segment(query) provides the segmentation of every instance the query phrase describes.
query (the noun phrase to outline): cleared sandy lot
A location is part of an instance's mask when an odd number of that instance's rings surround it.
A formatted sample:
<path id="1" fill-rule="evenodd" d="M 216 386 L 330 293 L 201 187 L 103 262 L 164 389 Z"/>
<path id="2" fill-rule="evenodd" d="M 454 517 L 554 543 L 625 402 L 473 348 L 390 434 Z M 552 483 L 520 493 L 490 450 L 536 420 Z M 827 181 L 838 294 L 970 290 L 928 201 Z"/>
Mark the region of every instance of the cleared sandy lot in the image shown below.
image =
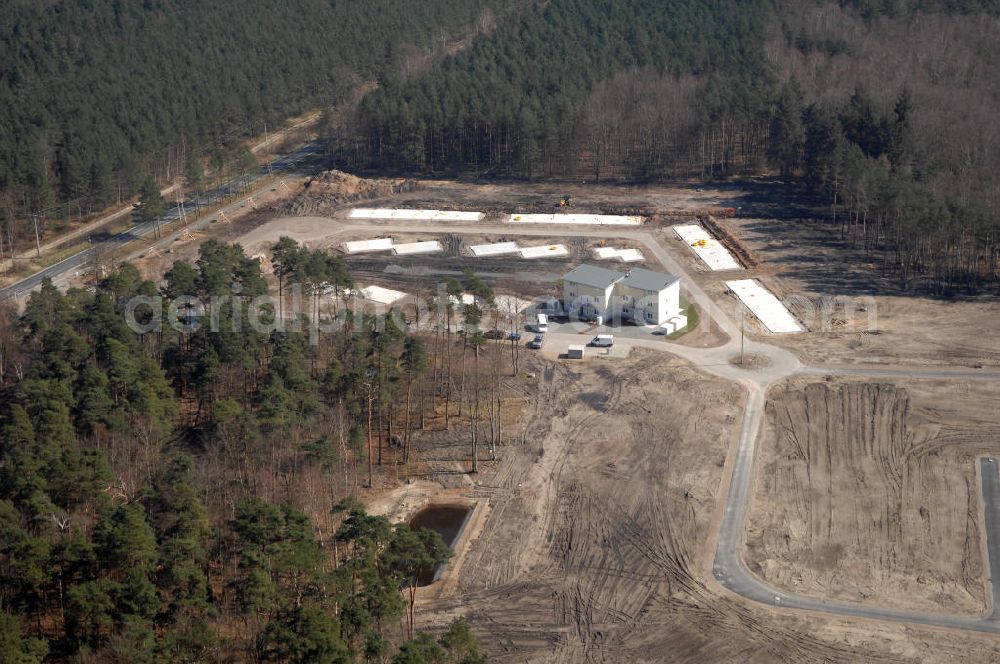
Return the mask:
<path id="1" fill-rule="evenodd" d="M 1000 301 L 993 297 L 943 299 L 920 293 L 901 292 L 897 282 L 881 275 L 881 270 L 862 250 L 841 241 L 822 221 L 800 220 L 742 219 L 720 220 L 762 263 L 746 275 L 757 278 L 787 304 L 792 312 L 809 327 L 811 333 L 770 340 L 792 350 L 809 363 L 852 364 L 888 364 L 911 363 L 931 365 L 1000 366 Z"/>
<path id="2" fill-rule="evenodd" d="M 813 596 L 931 612 L 979 614 L 986 610 L 980 509 L 981 495 L 973 463 L 975 456 L 1000 449 L 1000 424 L 995 415 L 1000 389 L 990 385 L 918 380 L 897 384 L 851 380 L 826 381 L 798 378 L 772 389 L 758 463 L 756 489 L 748 527 L 746 561 L 753 571 L 779 587 Z"/>
<path id="3" fill-rule="evenodd" d="M 900 624 L 844 620 L 829 616 L 787 615 L 734 597 L 707 579 L 726 453 L 737 431 L 742 404 L 740 390 L 730 383 L 712 379 L 665 354 L 634 350 L 627 360 L 574 363 L 540 361 L 537 383 L 525 382 L 524 444 L 506 444 L 498 460 L 464 495 L 488 501 L 490 510 L 477 537 L 465 552 L 456 584 L 427 595 L 417 613 L 427 626 L 442 625 L 455 615 L 466 615 L 487 639 L 491 662 L 666 661 L 831 662 L 881 661 L 906 662 L 989 661 L 999 653 L 995 639 L 981 635 L 911 628 Z M 982 582 L 970 564 L 968 587 Z M 436 459 L 447 446 L 442 443 L 428 449 Z M 975 599 L 969 591 L 964 607 L 975 611 Z M 971 542 L 968 560 L 980 554 Z M 935 507 L 933 520 L 948 517 Z M 704 416 L 707 403 L 714 417 Z"/>

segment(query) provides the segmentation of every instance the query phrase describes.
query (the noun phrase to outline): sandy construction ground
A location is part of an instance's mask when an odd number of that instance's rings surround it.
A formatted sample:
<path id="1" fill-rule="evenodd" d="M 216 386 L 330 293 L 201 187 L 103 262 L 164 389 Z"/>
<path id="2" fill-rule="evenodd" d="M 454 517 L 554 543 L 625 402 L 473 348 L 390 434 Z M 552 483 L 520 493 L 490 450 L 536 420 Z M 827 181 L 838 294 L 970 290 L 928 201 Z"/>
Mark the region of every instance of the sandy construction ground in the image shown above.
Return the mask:
<path id="1" fill-rule="evenodd" d="M 444 230 L 421 233 L 378 232 L 379 223 L 345 219 L 341 217 L 277 217 L 243 235 L 239 240 L 249 255 L 268 252 L 281 236 L 287 235 L 311 248 L 339 252 L 344 242 L 391 236 L 395 244 L 432 240 L 439 240 L 445 248 L 444 255 L 463 259 L 463 265 L 486 271 L 500 268 L 514 270 L 547 263 L 547 259 L 523 259 L 514 254 L 475 258 L 469 250 L 469 246 L 513 241 L 524 247 L 563 244 L 571 254 L 565 260 L 584 260 L 622 271 L 635 267 L 655 267 L 648 256 L 642 261 L 625 264 L 616 260 L 596 260 L 591 251 L 600 245 L 600 240 L 579 236 L 526 237 L 516 234 L 517 228 L 511 227 L 511 234 L 484 229 L 482 234 L 451 234 Z M 373 259 L 396 262 L 440 258 L 442 254 L 394 256 L 389 251 L 349 256 L 348 260 Z M 643 251 L 640 243 L 615 239 L 606 243 L 617 248 L 634 248 Z M 371 229 L 359 230 L 344 227 L 363 223 L 370 225 Z"/>
<path id="2" fill-rule="evenodd" d="M 836 230 L 817 220 L 737 219 L 720 220 L 723 225 L 759 258 L 761 265 L 746 276 L 755 276 L 775 292 L 810 329 L 811 333 L 769 339 L 798 353 L 808 363 L 897 365 L 903 363 L 1000 367 L 1000 334 L 996 334 L 1000 317 L 1000 304 L 995 297 L 940 299 L 925 294 L 901 292 L 895 280 L 881 274 L 879 266 L 861 250 L 838 240 Z M 845 315 L 845 304 L 854 308 L 854 316 Z M 824 301 L 831 308 L 830 316 L 823 313 Z M 875 334 L 868 333 L 870 324 Z"/>
<path id="3" fill-rule="evenodd" d="M 509 211 L 534 211 L 557 212 L 553 207 L 564 195 L 572 196 L 572 206 L 560 211 L 589 213 L 616 208 L 648 208 L 664 214 L 693 214 L 697 211 L 727 207 L 739 207 L 748 193 L 742 187 L 725 185 L 713 186 L 693 183 L 689 185 L 603 185 L 571 183 L 548 183 L 538 182 L 483 184 L 439 180 L 420 182 L 420 189 L 394 199 L 394 207 L 416 207 L 433 209 L 476 208 L 481 210 L 502 209 Z"/>
<path id="4" fill-rule="evenodd" d="M 425 626 L 441 625 L 455 615 L 467 615 L 494 662 L 616 662 L 709 661 L 770 662 L 945 661 L 973 651 L 981 662 L 1000 655 L 996 641 L 986 636 L 912 629 L 901 625 L 841 620 L 830 616 L 784 615 L 736 598 L 707 580 L 726 453 L 738 430 L 742 396 L 733 384 L 706 377 L 665 354 L 634 350 L 626 361 L 593 360 L 582 363 L 546 362 L 530 398 L 534 411 L 526 414 L 525 444 L 502 447 L 501 458 L 465 495 L 489 502 L 489 515 L 464 555 L 457 584 L 423 601 L 416 615 Z M 975 610 L 974 585 L 983 583 L 970 563 L 965 609 Z M 944 513 L 934 507 L 932 521 L 940 537 L 949 537 Z M 981 560 L 975 543 L 968 559 Z M 965 483 L 950 498 L 959 502 Z"/>
<path id="5" fill-rule="evenodd" d="M 442 626 L 454 616 L 466 614 L 493 662 L 905 662 L 1000 661 L 1000 640 L 994 636 L 778 609 L 749 602 L 723 589 L 712 579 L 712 563 L 744 401 L 743 389 L 691 367 L 668 354 L 635 348 L 627 357 L 570 362 L 529 354 L 517 387 L 524 402 L 495 461 L 486 461 L 475 478 L 465 474 L 462 431 L 425 434 L 415 445 L 425 472 L 400 492 L 374 498 L 382 513 L 404 514 L 438 494 L 484 506 L 457 572 L 447 583 L 422 594 L 417 628 Z M 996 449 L 998 389 L 958 382 L 911 381 L 890 386 L 811 378 L 773 389 L 760 454 L 745 560 L 755 573 L 794 592 L 878 605 L 974 615 L 985 607 L 978 492 L 972 458 Z M 994 334 L 1000 306 L 987 302 L 946 303 L 904 295 L 885 296 L 885 283 L 854 289 L 865 271 L 837 276 L 854 255 L 786 222 L 739 219 L 725 222 L 762 262 L 739 275 L 758 278 L 780 295 L 874 297 L 878 335 L 838 328 L 782 337 L 762 334 L 749 319 L 746 333 L 795 350 L 808 364 L 1000 364 L 1000 339 Z M 735 188 L 500 185 L 424 182 L 419 189 L 381 202 L 395 206 L 459 209 L 544 206 L 561 193 L 572 193 L 575 212 L 597 212 L 613 206 L 649 206 L 664 216 L 648 228 L 735 322 L 740 308 L 720 283 L 730 275 L 706 272 L 666 225 L 711 205 L 739 205 L 748 195 Z M 467 266 L 461 248 L 470 243 L 502 241 L 503 233 L 485 228 L 483 236 L 439 237 L 449 250 L 441 257 L 358 256 L 348 260 L 359 279 L 404 291 L 416 284 L 421 288 Z M 224 240 L 241 242 L 251 255 L 262 254 L 285 233 L 312 247 L 331 247 L 345 240 L 342 208 L 293 219 L 275 211 L 220 231 Z M 506 257 L 475 261 L 499 290 L 528 297 L 553 290 L 536 275 L 558 276 L 584 258 L 588 244 L 557 238 L 572 249 L 569 259 L 529 261 Z M 721 335 L 703 320 L 697 339 L 712 346 Z M 194 257 L 196 241 L 178 247 L 173 257 Z M 430 239 L 416 232 L 398 240 Z M 867 312 L 858 312 L 857 326 L 864 327 Z"/>
<path id="6" fill-rule="evenodd" d="M 980 507 L 981 494 L 973 463 L 976 454 L 1000 452 L 1000 425 L 994 411 L 1000 400 L 1000 388 L 986 384 L 964 385 L 923 380 L 898 385 L 850 380 L 826 382 L 799 378 L 772 389 L 758 464 L 756 490 L 749 523 L 746 559 L 752 571 L 781 588 L 813 596 L 931 612 L 979 614 L 986 610 Z"/>

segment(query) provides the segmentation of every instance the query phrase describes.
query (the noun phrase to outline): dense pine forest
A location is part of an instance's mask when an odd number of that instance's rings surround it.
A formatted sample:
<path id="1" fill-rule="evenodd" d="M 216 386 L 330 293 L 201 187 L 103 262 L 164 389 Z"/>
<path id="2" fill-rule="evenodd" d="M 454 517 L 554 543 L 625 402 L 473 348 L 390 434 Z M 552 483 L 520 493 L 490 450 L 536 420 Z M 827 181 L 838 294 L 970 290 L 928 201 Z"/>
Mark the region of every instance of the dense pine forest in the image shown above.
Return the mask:
<path id="1" fill-rule="evenodd" d="M 161 183 L 203 168 L 219 168 L 247 138 L 305 109 L 337 105 L 353 87 L 400 70 L 476 26 L 485 10 L 505 3 L 485 0 L 433 0 L 416 3 L 399 0 L 376 0 L 360 3 L 331 0 L 303 0 L 292 4 L 270 0 L 152 0 L 137 2 L 115 0 L 34 2 L 21 0 L 5 4 L 0 20 L 0 210 L 6 237 L 16 243 L 25 235 L 23 218 L 36 212 L 44 222 L 99 209 L 110 202 L 129 198 L 146 175 L 154 175 Z"/>
<path id="2" fill-rule="evenodd" d="M 589 121 L 574 116 L 587 105 L 589 92 L 620 70 L 633 67 L 677 75 L 697 74 L 730 91 L 736 102 L 751 88 L 767 84 L 769 75 L 761 57 L 762 37 L 769 12 L 763 3 L 673 1 L 665 3 L 648 0 L 620 3 L 609 0 L 557 0 L 537 6 L 517 19 L 506 22 L 490 39 L 479 40 L 470 50 L 442 63 L 430 75 L 406 81 L 392 81 L 367 99 L 357 113 L 363 142 L 356 146 L 361 161 L 377 167 L 439 170 L 471 167 L 477 172 L 503 175 L 548 176 L 575 171 L 575 162 L 584 157 L 593 163 L 594 179 L 601 178 L 605 146 L 574 140 Z M 601 109 L 603 117 L 592 118 L 594 124 L 616 125 L 622 118 L 617 103 Z M 648 175 L 657 175 L 650 164 L 636 165 Z"/>
<path id="3" fill-rule="evenodd" d="M 411 441 L 425 429 L 466 441 L 471 467 L 500 436 L 499 378 L 516 370 L 507 346 L 474 331 L 491 320 L 492 292 L 474 276 L 448 281 L 446 293 L 473 292 L 477 300 L 460 311 L 444 295 L 439 315 L 418 336 L 394 324 L 395 317 L 338 309 L 342 325 L 312 334 L 305 318 L 292 316 L 293 292 L 313 312 L 314 294 L 350 288 L 352 277 L 338 258 L 303 249 L 286 237 L 274 247 L 272 276 L 235 246 L 206 241 L 196 263 L 176 262 L 159 289 L 126 264 L 91 290 L 60 292 L 48 282 L 30 298 L 22 315 L 6 308 L 0 314 L 0 661 L 26 663 L 43 661 L 133 662 L 481 662 L 477 643 L 462 620 L 437 635 L 419 633 L 411 591 L 418 577 L 450 556 L 439 535 L 368 515 L 354 497 L 362 488 L 412 469 Z M 152 302 L 159 297 L 197 296 L 206 306 L 199 314 L 183 305 L 154 320 Z M 274 277 L 287 302 L 255 304 Z M 461 339 L 451 328 L 461 315 L 467 325 Z M 284 330 L 277 329 L 278 315 L 289 322 Z"/>
<path id="4" fill-rule="evenodd" d="M 201 172 L 239 161 L 240 140 L 306 107 L 332 107 L 365 80 L 379 85 L 363 100 L 348 128 L 338 132 L 337 166 L 364 170 L 491 177 L 648 181 L 774 174 L 802 180 L 826 207 L 834 234 L 863 246 L 901 288 L 956 293 L 996 289 L 1000 232 L 1000 135 L 993 120 L 1000 98 L 998 77 L 1000 8 L 993 0 L 782 1 L 607 0 L 375 2 L 353 3 L 306 0 L 290 8 L 272 1 L 201 3 L 177 0 L 131 3 L 104 1 L 17 2 L 0 22 L 0 224 L 6 250 L 31 243 L 31 214 L 40 213 L 43 233 L 50 221 L 132 196 L 144 178 L 197 180 Z M 443 57 L 449 36 L 478 36 L 449 57 Z"/>
<path id="5" fill-rule="evenodd" d="M 645 181 L 773 174 L 802 179 L 829 209 L 832 233 L 863 244 L 904 289 L 917 284 L 944 292 L 996 289 L 1000 251 L 1000 137 L 991 118 L 1000 100 L 998 9 L 996 2 L 740 2 L 552 0 L 501 24 L 498 31 L 420 77 L 389 80 L 359 107 L 353 135 L 343 142 L 341 156 L 358 167 L 379 170 L 533 178 Z"/>

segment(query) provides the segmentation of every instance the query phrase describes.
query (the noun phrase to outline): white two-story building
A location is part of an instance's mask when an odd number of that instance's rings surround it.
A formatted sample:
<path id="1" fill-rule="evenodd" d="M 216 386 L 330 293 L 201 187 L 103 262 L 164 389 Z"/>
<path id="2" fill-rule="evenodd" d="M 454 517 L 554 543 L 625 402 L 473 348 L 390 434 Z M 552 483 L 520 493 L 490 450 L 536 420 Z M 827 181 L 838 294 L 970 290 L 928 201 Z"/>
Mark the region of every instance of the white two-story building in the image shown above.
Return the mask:
<path id="1" fill-rule="evenodd" d="M 634 268 L 628 272 L 622 280 L 616 283 L 615 291 L 613 297 L 616 310 L 620 312 L 623 319 L 631 320 L 638 324 L 653 325 L 660 325 L 680 313 L 679 290 L 680 281 L 678 277 L 641 268 Z"/>
<path id="2" fill-rule="evenodd" d="M 599 316 L 606 321 L 614 317 L 632 321 L 641 325 L 661 325 L 680 312 L 679 291 L 680 281 L 678 277 L 641 268 L 635 268 L 624 274 L 605 268 L 584 264 L 574 269 L 564 277 L 564 301 L 567 315 Z"/>
<path id="3" fill-rule="evenodd" d="M 612 301 L 613 291 L 616 283 L 624 279 L 624 275 L 616 271 L 592 265 L 585 264 L 577 267 L 566 275 L 563 279 L 564 285 L 564 305 L 567 315 L 594 316 L 607 317 Z"/>

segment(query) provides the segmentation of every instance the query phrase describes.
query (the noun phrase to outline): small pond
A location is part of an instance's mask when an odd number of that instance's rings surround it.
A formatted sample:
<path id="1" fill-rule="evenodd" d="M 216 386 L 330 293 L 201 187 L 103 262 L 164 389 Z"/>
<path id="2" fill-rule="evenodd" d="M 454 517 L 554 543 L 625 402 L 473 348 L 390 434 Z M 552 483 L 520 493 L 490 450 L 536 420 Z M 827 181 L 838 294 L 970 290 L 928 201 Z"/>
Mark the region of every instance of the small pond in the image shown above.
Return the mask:
<path id="1" fill-rule="evenodd" d="M 440 534 L 446 545 L 453 549 L 473 510 L 472 506 L 464 505 L 449 505 L 433 504 L 424 508 L 414 515 L 408 524 L 413 529 L 428 529 L 433 530 Z M 443 565 L 436 569 L 423 571 L 418 577 L 418 586 L 428 586 L 439 578 L 443 570 Z"/>

